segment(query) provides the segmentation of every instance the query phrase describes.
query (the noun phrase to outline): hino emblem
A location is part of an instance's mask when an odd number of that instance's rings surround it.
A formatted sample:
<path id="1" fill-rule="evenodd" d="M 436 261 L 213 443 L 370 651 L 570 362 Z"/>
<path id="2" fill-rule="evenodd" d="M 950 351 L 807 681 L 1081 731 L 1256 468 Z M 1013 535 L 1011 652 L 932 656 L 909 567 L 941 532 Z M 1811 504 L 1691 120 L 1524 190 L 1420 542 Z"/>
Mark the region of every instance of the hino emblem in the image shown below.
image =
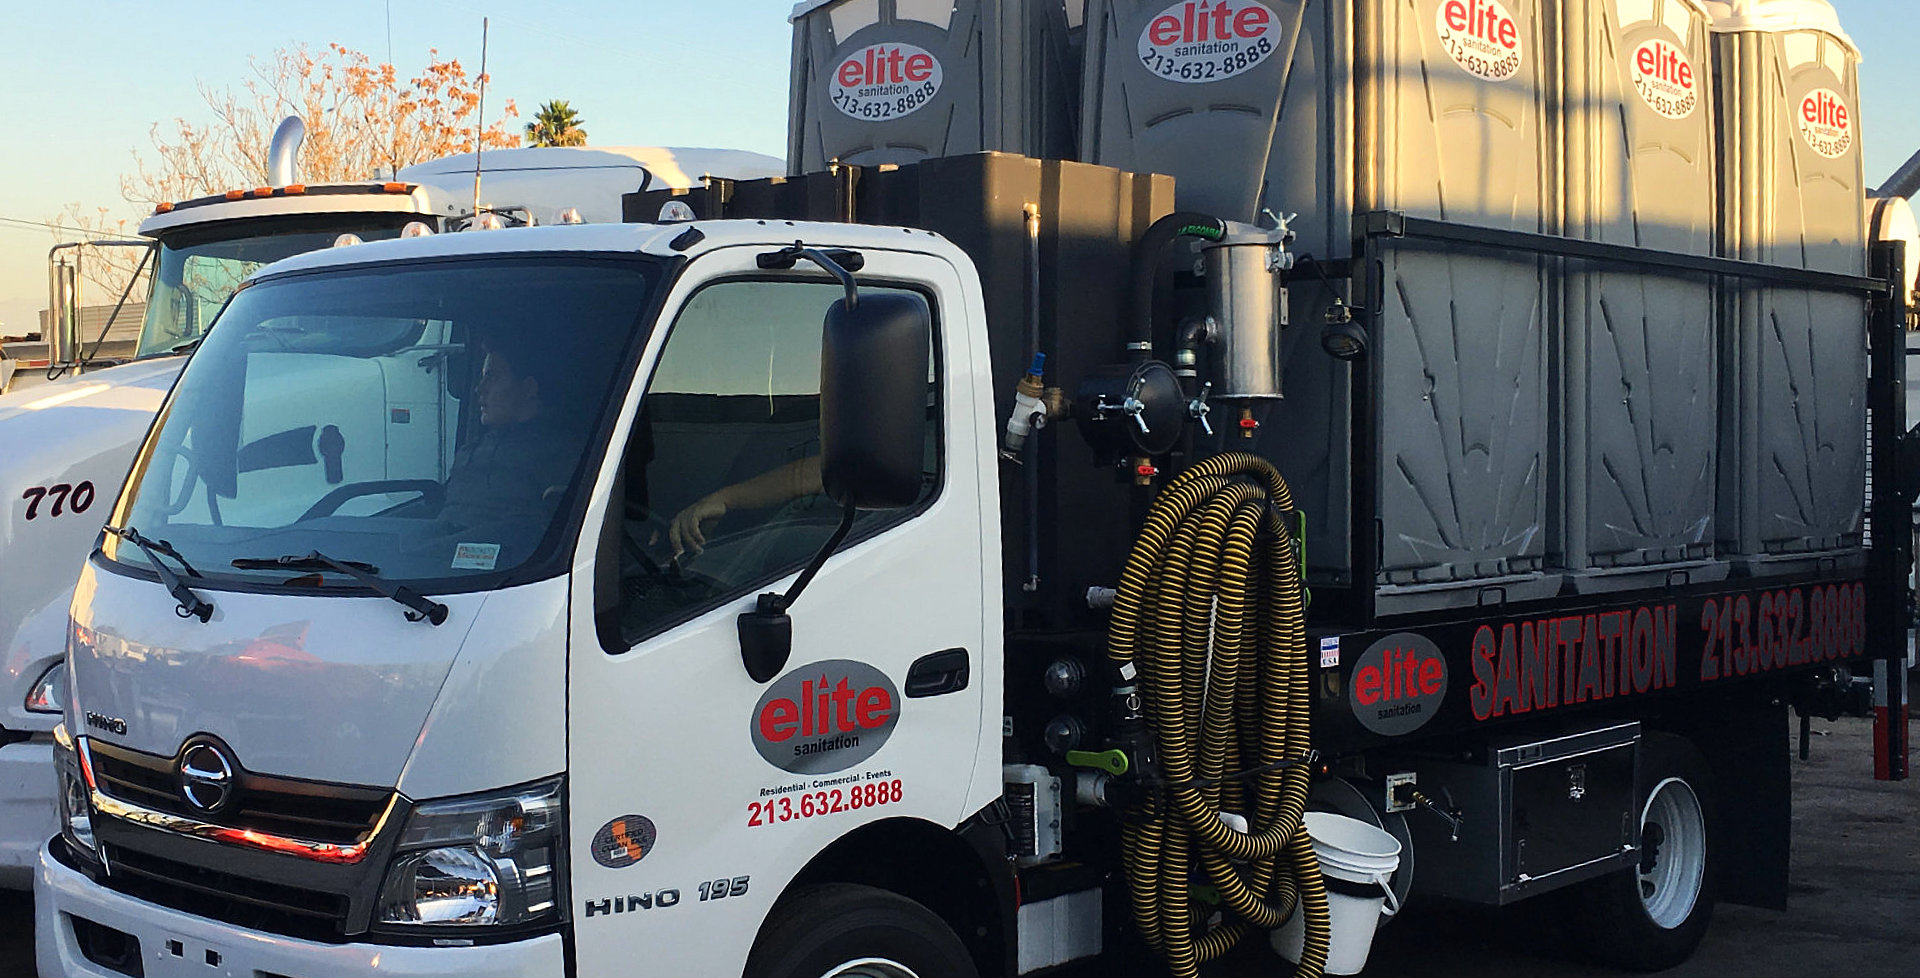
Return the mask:
<path id="1" fill-rule="evenodd" d="M 105 715 L 89 711 L 86 715 L 87 726 L 96 728 L 119 735 L 126 735 L 128 726 L 124 719 Z"/>
<path id="2" fill-rule="evenodd" d="M 182 797 L 195 808 L 210 813 L 222 809 L 231 798 L 234 787 L 235 764 L 221 745 L 208 741 L 194 741 L 182 752 L 178 765 L 178 779 Z"/>

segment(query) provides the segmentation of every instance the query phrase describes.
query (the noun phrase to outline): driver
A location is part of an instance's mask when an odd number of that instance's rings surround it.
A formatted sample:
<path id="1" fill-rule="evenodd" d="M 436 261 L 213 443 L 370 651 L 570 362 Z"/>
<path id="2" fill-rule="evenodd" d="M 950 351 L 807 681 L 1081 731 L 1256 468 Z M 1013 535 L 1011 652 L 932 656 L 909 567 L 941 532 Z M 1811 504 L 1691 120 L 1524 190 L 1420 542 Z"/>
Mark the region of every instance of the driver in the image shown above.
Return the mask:
<path id="1" fill-rule="evenodd" d="M 575 464 L 569 447 L 575 440 L 554 421 L 544 390 L 552 381 L 529 353 L 513 353 L 494 347 L 486 349 L 473 395 L 481 436 L 457 453 L 445 485 L 446 497 L 440 518 L 456 529 L 506 523 L 545 530 L 553 506 L 571 478 Z"/>

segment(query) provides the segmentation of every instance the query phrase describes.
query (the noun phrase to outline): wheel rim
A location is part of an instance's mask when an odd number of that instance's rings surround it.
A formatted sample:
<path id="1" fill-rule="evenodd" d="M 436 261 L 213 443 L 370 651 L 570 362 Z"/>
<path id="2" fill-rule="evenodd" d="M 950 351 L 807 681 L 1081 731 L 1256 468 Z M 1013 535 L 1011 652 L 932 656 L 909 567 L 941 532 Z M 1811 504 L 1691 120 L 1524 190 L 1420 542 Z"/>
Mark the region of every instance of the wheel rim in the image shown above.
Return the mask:
<path id="1" fill-rule="evenodd" d="M 1650 795 L 1641 815 L 1642 856 L 1637 879 L 1643 908 L 1652 922 L 1663 929 L 1676 929 L 1688 919 L 1698 899 L 1704 879 L 1707 849 L 1704 816 L 1696 793 L 1685 781 L 1669 778 L 1657 784 Z"/>
<path id="2" fill-rule="evenodd" d="M 892 960 L 876 958 L 864 958 L 846 962 L 831 968 L 822 974 L 821 978 L 918 978 L 918 974 L 910 968 Z"/>

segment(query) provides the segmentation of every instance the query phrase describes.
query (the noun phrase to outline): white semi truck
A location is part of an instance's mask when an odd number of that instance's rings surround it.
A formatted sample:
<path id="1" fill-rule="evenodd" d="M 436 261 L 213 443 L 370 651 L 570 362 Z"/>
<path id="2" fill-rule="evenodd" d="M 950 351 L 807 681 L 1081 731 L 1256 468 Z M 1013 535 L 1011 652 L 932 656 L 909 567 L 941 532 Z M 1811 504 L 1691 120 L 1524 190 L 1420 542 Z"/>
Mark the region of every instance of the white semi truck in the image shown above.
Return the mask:
<path id="1" fill-rule="evenodd" d="M 55 359 L 66 378 L 0 395 L 0 496 L 6 500 L 7 519 L 0 531 L 0 575 L 0 886 L 28 887 L 35 851 L 53 824 L 51 753 L 73 569 L 81 562 L 151 420 L 192 350 L 236 286 L 255 269 L 278 259 L 346 241 L 393 238 L 412 224 L 431 232 L 464 228 L 474 220 L 474 155 L 457 155 L 404 168 L 391 180 L 325 185 L 300 183 L 294 165 L 300 134 L 297 117 L 275 134 L 271 185 L 162 206 L 139 226 L 155 270 L 133 362 L 88 369 L 78 335 L 55 344 Z M 483 153 L 482 216 L 503 225 L 619 220 L 619 195 L 645 187 L 688 186 L 709 174 L 747 178 L 782 173 L 780 160 L 740 150 L 529 148 Z M 360 440 L 380 433 L 380 427 L 346 434 Z M 424 373 L 395 379 L 429 382 Z"/>
<path id="2" fill-rule="evenodd" d="M 1911 550 L 1898 248 L 1866 246 L 1852 47 L 1808 2 L 1741 4 L 1722 21 L 1688 0 L 1087 3 L 1078 162 L 996 152 L 1069 113 L 1025 111 L 1005 49 L 1033 42 L 1005 3 L 803 3 L 796 8 L 795 144 L 823 158 L 810 174 L 627 194 L 623 224 L 442 235 L 306 253 L 259 272 L 231 301 L 166 400 L 75 588 L 58 755 L 60 823 L 35 877 L 39 969 L 89 978 L 204 974 L 939 976 L 1066 972 L 1187 976 L 1245 941 L 1268 944 L 1306 975 L 1360 971 L 1381 909 L 1430 895 L 1500 905 L 1541 900 L 1593 958 L 1653 971 L 1689 956 L 1721 899 L 1785 906 L 1790 809 L 1787 715 L 1852 708 L 1868 662 L 1888 675 L 1876 747 L 1885 777 L 1904 777 L 1906 576 Z M 342 430 L 364 415 L 416 436 L 348 440 L 337 465 L 280 465 L 284 430 Z M 436 377 L 429 398 L 393 377 Z"/>

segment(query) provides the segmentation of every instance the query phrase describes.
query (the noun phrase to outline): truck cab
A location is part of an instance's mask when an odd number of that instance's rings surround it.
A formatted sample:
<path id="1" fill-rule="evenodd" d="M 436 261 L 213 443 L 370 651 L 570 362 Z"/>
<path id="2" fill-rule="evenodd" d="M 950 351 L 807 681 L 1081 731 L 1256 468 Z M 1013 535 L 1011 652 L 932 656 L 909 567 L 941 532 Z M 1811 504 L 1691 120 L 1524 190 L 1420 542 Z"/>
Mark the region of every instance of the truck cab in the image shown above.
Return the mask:
<path id="1" fill-rule="evenodd" d="M 53 830 L 50 765 L 72 580 L 133 457 L 135 449 L 182 367 L 234 290 L 255 270 L 283 258 L 340 245 L 464 229 L 479 219 L 510 226 L 620 220 L 620 195 L 644 186 L 686 186 L 709 173 L 752 178 L 785 172 L 780 160 L 743 151 L 645 147 L 620 149 L 534 148 L 461 155 L 404 168 L 391 180 L 309 185 L 293 181 L 162 205 L 139 228 L 151 245 L 151 284 L 133 361 L 93 368 L 75 335 L 59 345 L 67 377 L 20 387 L 42 371 L 28 369 L 0 401 L 0 492 L 8 501 L 8 520 L 0 538 L 0 566 L 37 569 L 0 575 L 0 822 L 0 886 L 29 886 L 35 850 Z M 305 445 L 294 445 L 292 428 L 275 428 L 274 473 L 305 464 L 323 475 L 339 462 L 328 455 L 333 441 L 316 428 Z M 343 433 L 359 447 L 392 431 L 421 438 L 427 427 L 365 416 Z M 435 377 L 417 370 L 391 378 L 397 386 L 430 400 Z M 483 214 L 474 214 L 475 165 L 486 176 Z"/>
<path id="2" fill-rule="evenodd" d="M 293 976 L 370 969 L 482 975 L 621 973 L 639 951 L 668 972 L 727 975 L 748 968 L 749 940 L 683 940 L 688 931 L 750 935 L 764 924 L 831 933 L 855 906 L 887 912 L 902 890 L 980 921 L 964 942 L 936 917 L 920 952 L 984 951 L 1004 871 L 970 842 L 1000 791 L 998 509 L 990 473 L 965 462 L 992 450 L 979 280 L 964 253 L 940 236 L 900 228 L 721 220 L 688 224 L 545 228 L 380 242 L 307 254 L 274 265 L 237 293 L 165 402 L 75 592 L 71 683 L 60 748 L 62 834 L 43 851 L 37 884 L 42 971 L 107 977 L 181 961 Z M 324 428 L 334 412 L 364 410 L 449 436 L 346 453 L 341 477 L 248 466 L 257 418 Z M 881 319 L 903 346 L 831 349 L 833 316 Z M 878 429 L 897 447 L 893 468 L 822 454 L 823 429 L 850 445 Z M 423 410 L 392 378 L 437 375 L 447 398 Z M 284 419 L 286 385 L 326 390 Z M 890 396 L 822 398 L 823 373 L 850 392 Z M 754 973 L 791 973 L 760 959 Z"/>

